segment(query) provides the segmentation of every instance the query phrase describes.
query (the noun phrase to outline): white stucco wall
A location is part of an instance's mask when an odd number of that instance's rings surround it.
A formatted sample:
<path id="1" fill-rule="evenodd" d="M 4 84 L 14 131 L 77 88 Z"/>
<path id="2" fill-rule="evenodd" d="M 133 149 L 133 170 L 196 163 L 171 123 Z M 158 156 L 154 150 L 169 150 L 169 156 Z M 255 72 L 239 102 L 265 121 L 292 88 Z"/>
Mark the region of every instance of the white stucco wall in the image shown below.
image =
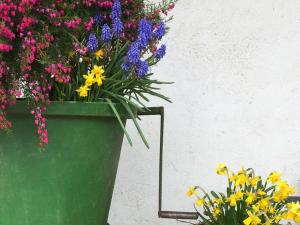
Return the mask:
<path id="1" fill-rule="evenodd" d="M 257 172 L 264 175 L 275 169 L 283 172 L 286 179 L 300 189 L 300 0 L 181 0 L 173 12 L 176 18 L 168 25 L 172 28 L 165 41 L 168 45 L 168 55 L 154 71 L 161 80 L 174 81 L 174 85 L 167 86 L 162 90 L 165 94 L 172 97 L 173 104 L 169 104 L 153 98 L 152 105 L 164 105 L 166 113 L 165 137 L 164 210 L 193 210 L 192 201 L 184 195 L 189 185 L 200 184 L 207 189 L 222 190 L 223 185 L 222 178 L 216 176 L 214 170 L 218 162 L 223 162 L 235 170 L 242 165 L 256 168 Z M 127 125 L 134 141 L 134 148 L 129 147 L 125 139 L 123 148 L 109 220 L 112 225 L 161 225 L 182 224 L 174 220 L 157 219 L 158 161 L 159 117 L 151 117 L 143 119 L 142 126 L 151 145 L 150 151 L 144 147 L 132 125 Z"/>

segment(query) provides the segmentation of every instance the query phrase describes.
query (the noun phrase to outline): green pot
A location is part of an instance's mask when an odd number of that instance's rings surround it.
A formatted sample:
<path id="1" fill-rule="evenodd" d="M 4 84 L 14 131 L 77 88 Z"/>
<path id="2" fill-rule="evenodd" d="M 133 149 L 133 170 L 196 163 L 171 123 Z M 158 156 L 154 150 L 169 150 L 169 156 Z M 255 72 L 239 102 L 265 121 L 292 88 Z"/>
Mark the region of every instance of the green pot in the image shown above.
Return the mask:
<path id="1" fill-rule="evenodd" d="M 53 102 L 47 109 L 47 126 L 49 134 L 49 143 L 44 152 L 39 150 L 35 125 L 32 117 L 27 109 L 25 102 L 18 102 L 16 106 L 9 111 L 10 119 L 13 124 L 13 129 L 11 134 L 0 133 L 0 225 L 106 225 L 115 181 L 123 137 L 123 131 L 108 104 L 104 103 L 81 103 L 71 102 L 65 103 Z M 126 114 L 119 105 L 115 105 L 121 113 L 121 118 L 126 122 Z"/>

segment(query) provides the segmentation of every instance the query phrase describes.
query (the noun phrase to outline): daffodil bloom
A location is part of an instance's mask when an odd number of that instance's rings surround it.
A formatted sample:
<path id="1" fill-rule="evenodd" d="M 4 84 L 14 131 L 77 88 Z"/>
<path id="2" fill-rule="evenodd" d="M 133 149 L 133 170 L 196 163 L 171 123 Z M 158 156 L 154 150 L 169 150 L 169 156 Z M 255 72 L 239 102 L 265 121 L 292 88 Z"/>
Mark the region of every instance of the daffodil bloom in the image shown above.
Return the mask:
<path id="1" fill-rule="evenodd" d="M 253 214 L 249 211 L 247 211 L 248 216 L 249 217 L 242 222 L 246 225 L 257 225 L 261 223 L 261 220 L 257 215 Z"/>
<path id="2" fill-rule="evenodd" d="M 93 74 L 89 72 L 88 75 L 83 75 L 83 76 L 85 80 L 85 85 L 89 87 L 90 86 L 94 83 L 94 75 Z"/>
<path id="3" fill-rule="evenodd" d="M 233 172 L 232 174 L 233 175 L 229 177 L 229 181 L 233 183 L 234 182 L 236 181 L 237 175 L 236 176 Z"/>
<path id="4" fill-rule="evenodd" d="M 103 82 L 102 78 L 98 76 L 98 78 L 97 76 L 94 80 L 95 84 L 96 82 L 98 86 L 101 86 Z"/>
<path id="5" fill-rule="evenodd" d="M 278 192 L 274 192 L 273 196 L 273 200 L 278 203 L 284 200 L 285 199 L 282 195 L 281 192 L 277 191 Z"/>
<path id="6" fill-rule="evenodd" d="M 283 201 L 287 199 L 289 195 L 294 194 L 295 192 L 294 188 L 290 187 L 286 182 L 280 181 L 278 185 L 278 189 L 273 195 L 273 197 L 274 201 L 278 203 L 279 202 Z"/>
<path id="7" fill-rule="evenodd" d="M 267 181 L 273 183 L 271 184 L 275 184 L 278 183 L 281 179 L 281 174 L 275 171 L 273 172 L 268 176 Z"/>
<path id="8" fill-rule="evenodd" d="M 103 75 L 105 71 L 104 72 L 104 68 L 105 67 L 101 66 L 94 65 L 94 66 L 91 72 L 93 74 L 97 77 L 98 75 L 99 77 L 103 76 Z"/>
<path id="9" fill-rule="evenodd" d="M 235 194 L 237 199 L 242 199 L 244 194 L 242 191 L 237 191 L 239 192 L 235 192 L 237 193 Z"/>
<path id="10" fill-rule="evenodd" d="M 203 198 L 198 198 L 196 202 L 196 205 L 199 206 L 203 205 L 205 201 L 204 200 Z"/>
<path id="11" fill-rule="evenodd" d="M 219 206 L 223 204 L 223 202 L 221 198 L 216 198 L 215 201 L 215 203 Z"/>
<path id="12" fill-rule="evenodd" d="M 276 215 L 274 218 L 275 223 L 279 223 L 280 222 L 282 218 L 281 215 Z"/>
<path id="13" fill-rule="evenodd" d="M 78 89 L 75 91 L 79 92 L 80 97 L 87 97 L 88 95 L 88 91 L 91 90 L 87 87 L 89 86 L 84 85 L 86 86 L 82 86 Z"/>
<path id="14" fill-rule="evenodd" d="M 249 180 L 250 183 L 252 187 L 255 187 L 257 184 L 261 179 L 258 175 L 257 177 L 251 177 Z"/>
<path id="15" fill-rule="evenodd" d="M 236 187 L 244 185 L 248 183 L 249 183 L 248 177 L 243 173 L 239 174 L 238 174 L 236 178 L 235 185 Z"/>
<path id="16" fill-rule="evenodd" d="M 299 223 L 300 221 L 300 204 L 299 202 L 295 203 L 294 202 L 292 203 L 287 204 L 288 211 L 286 215 L 286 219 L 289 220 L 293 220 L 297 223 Z"/>
<path id="17" fill-rule="evenodd" d="M 270 203 L 269 198 L 265 198 L 261 199 L 258 203 L 258 205 L 261 210 L 266 211 L 266 210 Z"/>
<path id="18" fill-rule="evenodd" d="M 221 211 L 219 208 L 213 208 L 213 216 L 216 218 L 220 215 Z"/>
<path id="19" fill-rule="evenodd" d="M 97 60 L 102 59 L 103 59 L 105 53 L 104 53 L 103 49 L 100 49 L 94 53 L 95 57 Z"/>
<path id="20" fill-rule="evenodd" d="M 228 175 L 228 171 L 226 165 L 221 163 L 218 163 L 218 167 L 217 167 L 216 171 L 218 175 Z"/>
<path id="21" fill-rule="evenodd" d="M 196 187 L 192 186 L 191 186 L 186 193 L 187 196 L 190 197 L 195 194 L 196 191 Z"/>
<path id="22" fill-rule="evenodd" d="M 257 191 L 257 195 L 262 196 L 266 195 L 266 192 L 261 189 L 258 189 Z"/>
<path id="23" fill-rule="evenodd" d="M 259 212 L 260 210 L 259 211 L 259 206 L 257 205 L 252 205 L 252 208 L 255 213 Z"/>
<path id="24" fill-rule="evenodd" d="M 248 192 L 247 193 L 247 197 L 245 201 L 247 205 L 251 204 L 256 198 L 255 194 Z"/>
<path id="25" fill-rule="evenodd" d="M 287 194 L 288 195 L 294 194 L 295 193 L 295 189 L 291 187 L 286 183 L 288 182 L 283 181 L 285 182 L 280 181 L 278 187 L 280 192 L 283 192 Z"/>
<path id="26" fill-rule="evenodd" d="M 238 200 L 236 195 L 235 194 L 231 194 L 229 198 L 227 198 L 227 202 L 228 202 L 231 204 L 229 205 L 233 207 L 236 206 L 236 204 L 237 200 Z"/>
<path id="27" fill-rule="evenodd" d="M 275 208 L 274 207 L 270 207 L 269 209 L 269 213 L 272 214 L 276 213 L 275 212 Z"/>

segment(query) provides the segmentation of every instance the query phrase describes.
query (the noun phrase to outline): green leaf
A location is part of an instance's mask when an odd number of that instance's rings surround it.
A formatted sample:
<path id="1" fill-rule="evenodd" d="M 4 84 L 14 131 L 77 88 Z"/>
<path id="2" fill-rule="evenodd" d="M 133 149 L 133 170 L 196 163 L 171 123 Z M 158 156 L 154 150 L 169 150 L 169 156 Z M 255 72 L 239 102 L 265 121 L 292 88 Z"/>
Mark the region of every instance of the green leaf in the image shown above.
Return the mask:
<path id="1" fill-rule="evenodd" d="M 122 121 L 118 112 L 112 102 L 109 98 L 106 98 L 106 100 L 110 106 L 118 120 L 120 125 L 121 126 L 123 130 L 130 145 L 132 146 L 132 141 Z"/>

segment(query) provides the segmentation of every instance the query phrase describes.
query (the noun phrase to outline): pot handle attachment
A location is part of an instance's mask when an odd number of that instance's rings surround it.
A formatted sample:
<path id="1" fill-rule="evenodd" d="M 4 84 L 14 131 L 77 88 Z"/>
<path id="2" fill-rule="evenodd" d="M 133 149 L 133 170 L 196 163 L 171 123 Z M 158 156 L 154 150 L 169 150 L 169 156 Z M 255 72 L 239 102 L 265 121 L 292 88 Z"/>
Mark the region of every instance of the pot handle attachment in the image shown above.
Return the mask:
<path id="1" fill-rule="evenodd" d="M 162 208 L 162 183 L 163 167 L 163 152 L 164 132 L 164 116 L 165 118 L 164 111 L 164 107 L 148 107 L 148 108 L 143 111 L 144 112 L 138 111 L 138 115 L 142 116 L 151 115 L 160 115 L 160 142 L 159 163 L 159 184 L 158 205 L 158 216 L 159 218 L 178 219 L 183 219 L 194 220 L 198 219 L 198 214 L 194 212 L 190 212 L 170 211 L 163 211 Z"/>

